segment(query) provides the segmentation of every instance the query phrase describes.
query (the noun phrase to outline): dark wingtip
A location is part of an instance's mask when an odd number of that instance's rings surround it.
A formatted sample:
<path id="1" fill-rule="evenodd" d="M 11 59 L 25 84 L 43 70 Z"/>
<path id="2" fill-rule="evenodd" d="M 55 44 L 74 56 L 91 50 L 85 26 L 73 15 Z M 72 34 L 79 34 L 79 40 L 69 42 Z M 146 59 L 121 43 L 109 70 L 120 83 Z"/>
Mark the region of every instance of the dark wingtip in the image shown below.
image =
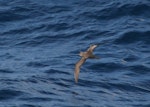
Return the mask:
<path id="1" fill-rule="evenodd" d="M 78 81 L 78 80 L 75 76 L 75 82 L 77 85 Z"/>

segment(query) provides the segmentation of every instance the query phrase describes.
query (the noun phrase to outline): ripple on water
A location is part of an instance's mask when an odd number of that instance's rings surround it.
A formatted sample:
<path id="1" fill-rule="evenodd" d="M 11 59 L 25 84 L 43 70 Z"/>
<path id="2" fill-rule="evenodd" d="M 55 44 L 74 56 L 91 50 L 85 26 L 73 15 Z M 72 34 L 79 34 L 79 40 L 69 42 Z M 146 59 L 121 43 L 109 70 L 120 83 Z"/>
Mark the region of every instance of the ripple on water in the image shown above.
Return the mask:
<path id="1" fill-rule="evenodd" d="M 139 31 L 129 31 L 125 33 L 117 39 L 115 41 L 116 44 L 126 44 L 135 43 L 141 41 L 142 41 L 147 44 L 149 44 L 150 42 L 150 36 L 147 35 L 150 35 L 150 31 L 141 32 Z"/>
<path id="2" fill-rule="evenodd" d="M 0 91 L 0 101 L 5 100 L 13 99 L 23 94 L 23 92 L 14 90 L 7 89 L 3 89 L 1 90 Z"/>
<path id="3" fill-rule="evenodd" d="M 54 69 L 48 69 L 50 70 L 46 70 L 45 73 L 55 75 L 59 74 L 59 75 L 63 74 L 70 75 L 70 73 L 68 72 L 63 71 Z"/>
<path id="4" fill-rule="evenodd" d="M 106 72 L 107 70 L 107 72 L 112 71 L 110 72 L 115 71 L 120 69 L 124 69 L 125 67 L 125 66 L 119 63 L 110 62 L 108 63 L 103 63 L 93 64 L 87 67 L 88 69 L 97 70 L 102 72 Z"/>
<path id="5" fill-rule="evenodd" d="M 116 106 L 149 107 L 150 79 L 149 80 L 150 62 L 149 52 L 150 36 L 149 25 L 150 9 L 149 0 L 73 0 L 66 0 L 66 2 L 59 2 L 62 0 L 0 0 L 0 106 L 7 107 L 11 106 L 14 107 L 47 107 L 51 106 L 58 107 L 74 107 L 79 105 L 83 107 L 116 107 Z M 86 50 L 91 43 L 103 43 L 100 47 L 95 50 L 96 55 L 100 56 L 101 60 L 88 60 L 81 68 L 79 83 L 75 85 L 73 71 L 74 73 L 74 64 L 80 59 L 77 55 L 80 50 Z"/>
<path id="6" fill-rule="evenodd" d="M 36 104 L 23 104 L 19 107 L 41 107 L 43 106 L 39 106 Z"/>
<path id="7" fill-rule="evenodd" d="M 0 69 L 0 73 L 13 73 L 15 72 L 10 70 L 4 69 Z"/>

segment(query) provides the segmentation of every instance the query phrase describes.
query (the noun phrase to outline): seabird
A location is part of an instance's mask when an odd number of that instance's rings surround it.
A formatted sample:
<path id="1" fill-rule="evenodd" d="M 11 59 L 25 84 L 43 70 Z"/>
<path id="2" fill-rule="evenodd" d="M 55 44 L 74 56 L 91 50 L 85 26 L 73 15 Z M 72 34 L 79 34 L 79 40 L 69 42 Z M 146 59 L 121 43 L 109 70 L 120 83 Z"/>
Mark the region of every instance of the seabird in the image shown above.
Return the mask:
<path id="1" fill-rule="evenodd" d="M 94 45 L 95 44 L 91 45 L 90 46 L 87 50 L 88 51 L 82 52 L 81 53 L 80 51 L 79 56 L 81 56 L 81 59 L 75 64 L 75 68 L 74 75 L 75 81 L 77 84 L 79 75 L 81 65 L 87 60 L 85 59 L 92 58 L 90 59 L 95 58 L 99 58 L 93 54 L 93 50 L 100 44 Z"/>

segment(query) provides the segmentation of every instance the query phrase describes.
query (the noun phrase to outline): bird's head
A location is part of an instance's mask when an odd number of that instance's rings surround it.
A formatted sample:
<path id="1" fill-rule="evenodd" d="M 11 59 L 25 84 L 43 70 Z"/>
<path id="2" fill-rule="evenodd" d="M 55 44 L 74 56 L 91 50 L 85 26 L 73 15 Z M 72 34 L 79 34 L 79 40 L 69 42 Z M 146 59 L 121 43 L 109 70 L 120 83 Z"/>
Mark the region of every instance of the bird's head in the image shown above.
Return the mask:
<path id="1" fill-rule="evenodd" d="M 98 44 L 94 44 L 90 45 L 90 50 L 92 50 L 92 51 L 98 46 L 100 45 Z"/>

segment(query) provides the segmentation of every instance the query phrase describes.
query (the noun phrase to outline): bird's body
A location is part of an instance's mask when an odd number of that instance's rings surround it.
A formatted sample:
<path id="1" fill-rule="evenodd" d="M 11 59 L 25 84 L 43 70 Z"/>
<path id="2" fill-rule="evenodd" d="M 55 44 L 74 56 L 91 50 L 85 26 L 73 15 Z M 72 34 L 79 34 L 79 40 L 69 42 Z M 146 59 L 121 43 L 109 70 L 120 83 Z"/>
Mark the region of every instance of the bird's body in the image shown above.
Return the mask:
<path id="1" fill-rule="evenodd" d="M 75 65 L 75 69 L 74 74 L 76 84 L 78 81 L 79 74 L 81 65 L 87 60 L 85 59 L 92 58 L 99 58 L 97 57 L 93 54 L 93 50 L 99 45 L 91 45 L 87 50 L 86 52 L 80 52 L 80 54 L 78 54 L 82 57 L 81 58 Z"/>

